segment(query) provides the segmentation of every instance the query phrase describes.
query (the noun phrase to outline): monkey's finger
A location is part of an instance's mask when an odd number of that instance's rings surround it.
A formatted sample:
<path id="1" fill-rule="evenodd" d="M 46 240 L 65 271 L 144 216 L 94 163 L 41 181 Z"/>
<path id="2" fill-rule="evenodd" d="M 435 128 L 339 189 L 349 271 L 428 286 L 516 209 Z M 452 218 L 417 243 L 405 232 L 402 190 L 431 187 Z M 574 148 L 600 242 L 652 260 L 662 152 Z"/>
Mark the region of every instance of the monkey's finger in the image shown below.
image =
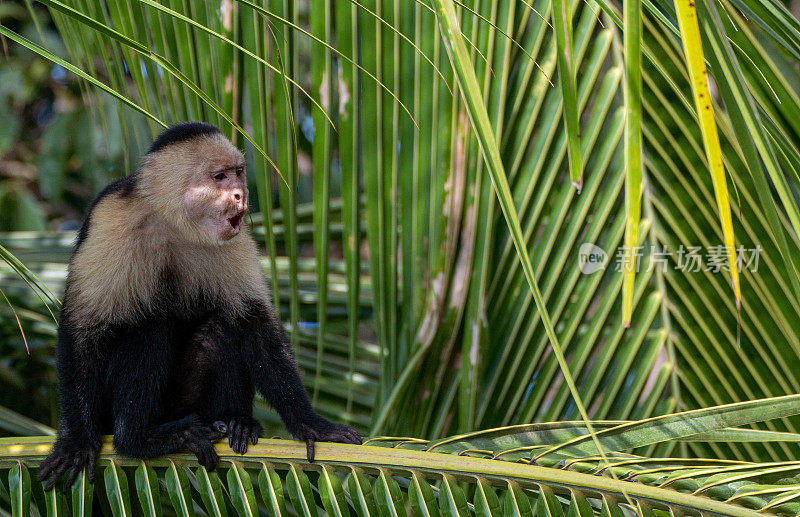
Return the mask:
<path id="1" fill-rule="evenodd" d="M 214 454 L 212 446 L 201 445 L 199 449 L 201 454 L 198 457 L 202 465 L 208 470 L 214 470 L 211 466 L 214 462 L 213 457 Z"/>
<path id="2" fill-rule="evenodd" d="M 199 463 L 205 467 L 207 471 L 214 470 L 219 460 L 219 458 L 215 450 L 213 443 L 208 440 L 201 439 L 194 443 L 197 449 L 196 455 L 198 458 Z"/>
<path id="3" fill-rule="evenodd" d="M 207 451 L 202 448 L 198 448 L 198 449 L 195 453 L 199 464 L 206 468 L 208 470 L 209 459 L 207 453 Z"/>
<path id="4" fill-rule="evenodd" d="M 254 445 L 258 444 L 258 440 L 261 435 L 263 431 L 262 427 L 257 421 L 253 420 L 251 425 L 249 431 L 250 442 Z"/>
<path id="5" fill-rule="evenodd" d="M 315 444 L 314 439 L 310 438 L 306 440 L 307 450 L 307 458 L 309 463 L 312 463 L 314 461 L 315 451 Z"/>
<path id="6" fill-rule="evenodd" d="M 195 444 L 194 449 L 194 453 L 198 460 L 198 463 L 205 467 L 207 465 L 206 450 L 203 448 Z"/>
<path id="7" fill-rule="evenodd" d="M 246 432 L 246 426 L 240 423 L 238 425 L 235 433 L 234 444 L 237 453 L 243 454 L 242 449 L 242 445 L 243 437 Z"/>
<path id="8" fill-rule="evenodd" d="M 225 422 L 221 421 L 217 421 L 213 423 L 213 429 L 218 433 L 223 436 L 227 434 L 228 432 L 228 427 L 229 427 Z"/>
<path id="9" fill-rule="evenodd" d="M 48 476 L 43 477 L 40 481 L 43 481 L 44 490 L 47 491 L 51 490 L 53 488 L 60 476 L 60 473 L 50 472 Z"/>
<path id="10" fill-rule="evenodd" d="M 57 480 L 58 479 L 48 479 L 47 481 L 43 483 L 43 490 L 46 492 L 52 490 Z"/>
<path id="11" fill-rule="evenodd" d="M 73 461 L 72 467 L 71 468 L 65 479 L 64 488 L 65 491 L 69 491 L 83 467 L 83 463 L 80 457 L 76 457 Z"/>
<path id="12" fill-rule="evenodd" d="M 240 441 L 239 445 L 240 447 L 240 454 L 245 454 L 247 451 L 248 445 L 250 441 L 252 430 L 249 426 L 243 426 L 240 437 Z"/>
<path id="13" fill-rule="evenodd" d="M 70 465 L 68 457 L 63 460 L 65 461 L 60 462 L 57 468 L 53 472 L 48 483 L 51 488 L 55 485 L 59 478 L 66 472 Z M 65 484 L 63 488 L 66 494 L 69 489 L 71 485 Z"/>
<path id="14" fill-rule="evenodd" d="M 199 463 L 207 470 L 208 470 L 209 459 L 207 456 L 207 452 L 203 450 L 200 450 L 196 455 Z"/>
<path id="15" fill-rule="evenodd" d="M 238 427 L 236 434 L 233 438 L 233 444 L 232 449 L 238 454 L 242 454 L 242 429 Z"/>
<path id="16" fill-rule="evenodd" d="M 238 422 L 232 421 L 228 429 L 229 445 L 234 451 L 236 450 L 237 440 L 237 436 L 240 430 L 240 426 Z"/>
<path id="17" fill-rule="evenodd" d="M 249 427 L 248 426 L 243 434 L 242 447 L 243 445 L 243 454 L 246 453 L 250 442 L 252 441 L 252 437 L 254 433 L 253 429 Z"/>
<path id="18" fill-rule="evenodd" d="M 214 471 L 217 466 L 219 461 L 219 457 L 213 449 L 212 448 L 208 464 L 206 468 L 209 471 Z"/>
<path id="19" fill-rule="evenodd" d="M 215 469 L 218 463 L 219 459 L 212 444 L 209 443 L 207 446 L 200 446 L 203 451 L 203 460 L 201 463 L 207 471 L 211 471 Z"/>
<path id="20" fill-rule="evenodd" d="M 95 471 L 96 464 L 98 452 L 93 450 L 88 453 L 87 474 L 89 483 L 94 483 Z"/>
<path id="21" fill-rule="evenodd" d="M 362 440 L 358 432 L 353 429 L 349 429 L 347 434 L 349 439 L 350 443 L 358 445 L 362 445 Z"/>
<path id="22" fill-rule="evenodd" d="M 48 491 L 52 490 L 58 480 L 59 476 L 51 475 L 43 485 L 44 491 Z"/>
<path id="23" fill-rule="evenodd" d="M 357 434 L 351 428 L 343 427 L 338 430 L 331 438 L 333 442 L 334 441 L 341 443 L 346 443 L 351 444 L 355 443 L 356 438 Z"/>
<path id="24" fill-rule="evenodd" d="M 186 441 L 185 445 L 187 449 L 197 457 L 198 461 L 201 465 L 205 465 L 205 453 L 204 449 L 200 446 L 200 440 L 192 434 L 190 434 Z"/>
<path id="25" fill-rule="evenodd" d="M 42 462 L 37 478 L 40 482 L 47 478 L 50 474 L 58 465 L 62 460 L 62 456 L 59 454 L 51 454 Z"/>
<path id="26" fill-rule="evenodd" d="M 354 444 L 360 444 L 361 442 L 360 437 L 356 431 L 351 428 L 342 426 L 325 436 L 325 440 L 339 443 Z"/>
<path id="27" fill-rule="evenodd" d="M 236 448 L 236 452 L 240 454 L 244 454 L 247 450 L 247 440 L 249 436 L 247 427 L 241 424 L 236 431 L 236 439 L 233 444 Z"/>
<path id="28" fill-rule="evenodd" d="M 55 485 L 58 480 L 68 467 L 66 460 L 63 456 L 59 456 L 57 460 L 49 470 L 45 477 L 47 478 L 46 487 L 47 490 L 51 489 Z"/>

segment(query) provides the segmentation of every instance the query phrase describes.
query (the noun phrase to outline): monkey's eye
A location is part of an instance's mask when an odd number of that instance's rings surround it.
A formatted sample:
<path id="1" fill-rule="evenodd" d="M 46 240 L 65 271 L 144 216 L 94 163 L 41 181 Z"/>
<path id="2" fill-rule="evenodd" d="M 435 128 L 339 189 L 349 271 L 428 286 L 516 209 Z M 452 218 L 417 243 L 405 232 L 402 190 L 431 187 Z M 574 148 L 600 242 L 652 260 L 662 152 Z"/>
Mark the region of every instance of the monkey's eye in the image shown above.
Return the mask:
<path id="1" fill-rule="evenodd" d="M 221 172 L 214 174 L 213 178 L 217 181 L 221 181 L 226 178 L 226 176 L 224 172 Z"/>
<path id="2" fill-rule="evenodd" d="M 236 173 L 237 177 L 239 177 L 243 174 L 244 170 L 244 168 L 242 167 L 237 167 L 236 169 Z"/>

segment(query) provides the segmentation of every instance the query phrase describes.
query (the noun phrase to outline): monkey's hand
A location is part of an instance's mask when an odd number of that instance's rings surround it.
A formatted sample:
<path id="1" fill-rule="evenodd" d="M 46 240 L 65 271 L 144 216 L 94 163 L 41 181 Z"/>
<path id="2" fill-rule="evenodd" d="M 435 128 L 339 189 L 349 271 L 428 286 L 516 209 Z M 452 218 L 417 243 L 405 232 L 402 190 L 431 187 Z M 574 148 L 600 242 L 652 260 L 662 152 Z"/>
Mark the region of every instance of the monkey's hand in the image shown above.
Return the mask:
<path id="1" fill-rule="evenodd" d="M 320 441 L 334 442 L 360 445 L 362 442 L 360 435 L 352 428 L 346 425 L 332 422 L 315 413 L 308 422 L 301 423 L 294 429 L 290 429 L 290 432 L 298 439 L 305 442 L 307 447 L 307 457 L 309 462 L 313 462 L 315 451 L 315 442 Z"/>
<path id="2" fill-rule="evenodd" d="M 65 478 L 64 491 L 68 491 L 83 468 L 87 468 L 88 479 L 91 484 L 94 480 L 95 467 L 101 446 L 99 439 L 76 439 L 62 436 L 58 438 L 51 452 L 41 464 L 37 479 L 42 482 L 45 491 L 51 490 L 60 477 L 67 471 L 67 477 Z"/>
<path id="3" fill-rule="evenodd" d="M 228 442 L 231 448 L 238 454 L 245 454 L 248 447 L 248 442 L 256 445 L 262 432 L 262 427 L 259 422 L 250 416 L 238 416 L 230 419 L 227 423 L 227 432 Z"/>
<path id="4" fill-rule="evenodd" d="M 192 425 L 181 432 L 179 437 L 180 447 L 187 449 L 197 456 L 198 462 L 208 471 L 214 470 L 218 464 L 219 458 L 214 448 L 213 442 L 227 435 L 227 426 L 224 422 L 218 421 L 211 425 L 201 424 Z"/>

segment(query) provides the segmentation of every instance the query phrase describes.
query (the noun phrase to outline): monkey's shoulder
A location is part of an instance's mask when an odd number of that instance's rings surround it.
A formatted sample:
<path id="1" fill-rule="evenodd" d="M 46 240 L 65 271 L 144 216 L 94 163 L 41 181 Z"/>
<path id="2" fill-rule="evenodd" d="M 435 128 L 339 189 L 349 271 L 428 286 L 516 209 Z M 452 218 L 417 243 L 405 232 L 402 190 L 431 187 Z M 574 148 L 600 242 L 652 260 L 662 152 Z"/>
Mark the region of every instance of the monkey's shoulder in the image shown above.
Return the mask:
<path id="1" fill-rule="evenodd" d="M 77 248 L 85 241 L 92 221 L 92 216 L 97 206 L 103 202 L 113 198 L 120 199 L 128 199 L 132 198 L 139 183 L 139 175 L 133 174 L 117 180 L 105 187 L 92 202 L 89 207 L 78 234 L 76 245 Z"/>
<path id="2" fill-rule="evenodd" d="M 177 240 L 169 224 L 154 215 L 139 196 L 127 194 L 123 185 L 98 198 L 89 215 L 84 237 L 70 261 L 65 298 L 76 320 L 90 323 L 105 322 L 135 321 L 149 314 L 192 312 L 207 307 L 224 307 L 227 312 L 240 313 L 246 310 L 245 303 L 251 299 L 270 301 L 256 245 L 246 230 L 230 242 L 219 246 L 199 244 Z"/>
<path id="3" fill-rule="evenodd" d="M 76 321 L 94 322 L 131 320 L 146 312 L 155 300 L 160 289 L 158 259 L 147 244 L 124 217 L 124 212 L 130 208 L 112 197 L 106 197 L 94 208 L 90 225 L 83 240 L 76 249 L 70 261 L 65 296 L 65 303 L 76 317 Z M 114 213 L 123 217 L 113 217 Z"/>

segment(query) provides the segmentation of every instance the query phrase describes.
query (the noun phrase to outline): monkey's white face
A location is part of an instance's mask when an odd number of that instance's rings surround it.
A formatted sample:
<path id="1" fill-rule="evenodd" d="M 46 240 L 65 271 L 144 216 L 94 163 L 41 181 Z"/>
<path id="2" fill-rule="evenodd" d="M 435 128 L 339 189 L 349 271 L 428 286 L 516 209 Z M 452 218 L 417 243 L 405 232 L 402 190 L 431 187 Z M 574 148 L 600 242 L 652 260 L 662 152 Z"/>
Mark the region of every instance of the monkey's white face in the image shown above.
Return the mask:
<path id="1" fill-rule="evenodd" d="M 243 161 L 240 156 L 238 160 L 212 160 L 205 162 L 191 178 L 184 199 L 189 217 L 212 242 L 221 243 L 229 241 L 239 234 L 242 221 L 247 210 L 248 191 L 245 177 Z"/>
<path id="2" fill-rule="evenodd" d="M 248 206 L 248 192 L 244 169 L 245 165 L 244 156 L 228 139 L 221 135 L 206 135 L 171 145 L 148 157 L 142 168 L 143 191 L 156 215 L 170 223 L 180 237 L 198 243 L 217 245 L 231 241 L 240 233 L 241 225 Z"/>

